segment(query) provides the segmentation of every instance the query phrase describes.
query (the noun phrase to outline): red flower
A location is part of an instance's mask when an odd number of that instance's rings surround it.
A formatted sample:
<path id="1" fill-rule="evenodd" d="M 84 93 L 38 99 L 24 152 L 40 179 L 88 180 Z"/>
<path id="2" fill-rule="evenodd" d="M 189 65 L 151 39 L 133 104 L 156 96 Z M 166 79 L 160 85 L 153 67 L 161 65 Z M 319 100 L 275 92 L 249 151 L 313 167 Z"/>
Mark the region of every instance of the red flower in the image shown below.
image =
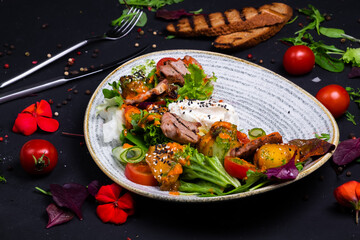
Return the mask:
<path id="1" fill-rule="evenodd" d="M 40 103 L 36 101 L 36 104 L 33 104 L 26 108 L 20 113 L 18 115 L 13 126 L 13 131 L 17 133 L 19 132 L 25 135 L 31 135 L 36 131 L 38 126 L 42 130 L 48 132 L 54 132 L 58 129 L 59 125 L 58 121 L 52 118 L 52 111 L 49 103 L 45 100 L 41 100 Z"/>
<path id="2" fill-rule="evenodd" d="M 334 195 L 339 204 L 346 207 L 351 207 L 355 209 L 356 213 L 356 222 L 358 225 L 358 215 L 360 208 L 360 183 L 356 181 L 350 181 L 336 188 L 334 192 Z"/>
<path id="3" fill-rule="evenodd" d="M 95 199 L 101 204 L 97 207 L 96 212 L 99 218 L 104 222 L 109 222 L 117 224 L 121 224 L 126 222 L 128 216 L 134 214 L 134 202 L 131 193 L 127 192 L 121 196 L 120 195 L 122 188 L 114 183 L 110 185 L 102 186 L 96 194 Z"/>

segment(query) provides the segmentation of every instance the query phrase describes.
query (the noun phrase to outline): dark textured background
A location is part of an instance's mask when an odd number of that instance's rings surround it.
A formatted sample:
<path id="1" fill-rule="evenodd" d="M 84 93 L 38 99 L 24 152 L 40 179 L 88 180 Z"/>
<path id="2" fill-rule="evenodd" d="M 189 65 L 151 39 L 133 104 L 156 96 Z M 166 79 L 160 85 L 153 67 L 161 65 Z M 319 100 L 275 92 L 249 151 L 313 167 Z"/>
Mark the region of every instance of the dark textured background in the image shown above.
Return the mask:
<path id="1" fill-rule="evenodd" d="M 112 183 L 92 161 L 82 138 L 63 136 L 61 132 L 83 133 L 84 113 L 91 95 L 85 95 L 86 90 L 94 91 L 109 71 L 96 75 L 28 97 L 0 105 L 0 136 L 9 135 L 0 145 L 0 173 L 6 177 L 8 183 L 0 185 L 0 239 L 128 239 L 225 239 L 360 239 L 360 228 L 354 223 L 354 213 L 338 206 L 333 196 L 333 190 L 342 183 L 351 180 L 359 180 L 360 172 L 358 164 L 349 165 L 342 174 L 337 175 L 329 161 L 318 170 L 302 180 L 280 189 L 254 197 L 225 202 L 202 204 L 185 204 L 166 202 L 136 196 L 136 214 L 130 217 L 126 223 L 119 226 L 102 223 L 95 214 L 96 202 L 89 197 L 82 207 L 84 220 L 80 221 L 76 218 L 66 224 L 46 229 L 47 217 L 45 209 L 52 199 L 33 190 L 37 186 L 48 190 L 49 184 L 74 182 L 86 185 L 96 178 L 103 184 Z M 79 0 L 48 1 L 0 0 L 0 52 L 9 50 L 4 44 L 14 44 L 11 55 L 4 54 L 0 59 L 0 82 L 10 78 L 33 66 L 32 61 L 44 61 L 48 53 L 55 54 L 59 51 L 57 44 L 67 47 L 87 37 L 101 33 L 108 29 L 110 21 L 120 16 L 123 8 L 116 0 L 107 1 Z M 42 70 L 7 88 L 0 90 L 0 94 L 7 91 L 62 75 L 68 58 L 73 57 L 77 60 L 72 69 L 110 62 L 135 51 L 134 43 L 147 44 L 156 44 L 157 48 L 148 51 L 175 49 L 195 49 L 215 51 L 211 46 L 212 39 L 180 39 L 165 40 L 165 22 L 154 17 L 154 13 L 146 10 L 149 23 L 144 27 L 145 35 L 138 40 L 135 29 L 127 38 L 114 42 L 103 42 L 90 45 L 80 49 L 82 55 L 71 53 Z M 273 38 L 253 48 L 228 54 L 245 59 L 250 52 L 258 60 L 263 59 L 263 66 L 287 78 L 314 95 L 323 86 L 334 83 L 355 88 L 360 87 L 359 79 L 348 79 L 349 66 L 341 73 L 330 73 L 318 67 L 307 75 L 296 77 L 288 75 L 282 68 L 282 55 L 288 47 L 277 40 L 283 37 L 291 37 L 299 28 L 298 23 L 308 23 L 303 15 L 294 23 L 286 26 Z M 59 113 L 60 130 L 50 134 L 38 132 L 28 137 L 11 132 L 12 125 L 18 113 L 27 106 L 42 99 L 53 99 L 52 110 Z M 19 164 L 18 154 L 22 145 L 27 141 L 36 138 L 48 139 L 56 146 L 60 154 L 58 166 L 49 176 L 33 177 L 25 173 Z M 323 26 L 343 28 L 349 35 L 360 37 L 359 0 L 339 1 L 331 0 L 312 3 L 323 13 L 332 14 L 332 20 L 325 22 Z M 204 13 L 248 6 L 258 7 L 271 1 L 242 1 L 222 0 L 196 1 L 184 0 L 184 2 L 166 8 L 193 10 L 202 8 Z M 342 117 L 337 120 L 341 134 L 340 140 L 346 139 L 351 132 L 359 136 L 360 129 Z M 306 7 L 311 0 L 283 1 L 295 9 Z M 352 101 L 349 111 L 359 118 L 359 108 Z M 326 41 L 344 49 L 351 43 L 341 44 L 338 39 Z M 66 99 L 71 94 L 71 101 L 59 108 L 55 105 Z M 152 35 L 149 29 L 158 30 L 164 34 Z M 316 84 L 310 80 L 318 76 L 322 81 Z M 98 57 L 92 58 L 94 49 L 99 49 Z M 78 95 L 68 91 L 69 87 L 77 89 Z M 9 69 L 2 68 L 5 63 L 11 64 Z M 353 174 L 349 177 L 345 175 L 347 171 Z M 30 56 L 23 55 L 28 51 Z"/>

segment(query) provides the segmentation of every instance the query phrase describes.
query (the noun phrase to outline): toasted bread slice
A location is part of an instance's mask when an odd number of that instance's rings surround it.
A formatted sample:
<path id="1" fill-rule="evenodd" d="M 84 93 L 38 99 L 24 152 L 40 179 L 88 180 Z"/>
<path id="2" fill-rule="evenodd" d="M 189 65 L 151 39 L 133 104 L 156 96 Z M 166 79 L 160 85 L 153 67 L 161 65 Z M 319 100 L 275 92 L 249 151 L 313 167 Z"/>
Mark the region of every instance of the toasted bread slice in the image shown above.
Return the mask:
<path id="1" fill-rule="evenodd" d="M 249 48 L 254 46 L 270 38 L 280 31 L 285 24 L 285 23 L 281 24 L 277 24 L 269 27 L 263 27 L 249 30 L 245 31 L 237 32 L 217 37 L 213 43 L 213 46 L 220 49 L 240 49 Z"/>
<path id="2" fill-rule="evenodd" d="M 284 22 L 284 15 L 292 14 L 292 8 L 286 4 L 280 3 L 273 3 L 264 5 L 257 9 L 250 7 L 243 8 L 241 11 L 234 9 L 228 10 L 223 13 L 220 12 L 212 13 L 208 15 L 195 15 L 189 18 L 182 18 L 176 23 L 172 23 L 168 24 L 166 29 L 171 33 L 180 36 L 190 37 L 193 36 L 216 36 L 258 28 L 266 26 L 271 26 L 276 24 L 280 24 Z"/>
<path id="3" fill-rule="evenodd" d="M 239 49 L 253 47 L 261 42 L 266 40 L 273 36 L 282 29 L 283 26 L 289 21 L 292 16 L 292 11 L 288 11 L 284 10 L 283 12 L 280 12 L 282 16 L 283 22 L 275 25 L 263 27 L 252 29 L 245 31 L 236 32 L 229 34 L 223 35 L 216 38 L 213 44 L 215 48 L 224 49 Z"/>

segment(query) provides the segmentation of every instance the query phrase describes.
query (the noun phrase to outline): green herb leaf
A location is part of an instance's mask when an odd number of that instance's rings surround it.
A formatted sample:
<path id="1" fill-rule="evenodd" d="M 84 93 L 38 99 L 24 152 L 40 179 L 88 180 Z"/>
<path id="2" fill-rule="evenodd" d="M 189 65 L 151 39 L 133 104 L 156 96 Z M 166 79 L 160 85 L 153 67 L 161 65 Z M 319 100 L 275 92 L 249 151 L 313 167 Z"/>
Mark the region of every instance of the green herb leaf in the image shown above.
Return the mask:
<path id="1" fill-rule="evenodd" d="M 321 67 L 329 71 L 334 72 L 342 72 L 344 69 L 344 62 L 339 59 L 334 58 L 322 51 L 321 52 L 319 51 L 320 52 L 315 52 L 315 62 Z"/>
<path id="2" fill-rule="evenodd" d="M 120 5 L 121 4 L 128 4 L 126 5 L 132 6 L 145 7 L 149 7 L 158 9 L 166 5 L 170 5 L 175 3 L 179 3 L 183 1 L 184 0 L 126 0 L 126 3 L 125 2 L 124 0 L 119 0 Z"/>
<path id="3" fill-rule="evenodd" d="M 111 24 L 113 26 L 120 26 L 126 22 L 126 21 L 123 20 L 129 20 L 132 18 L 137 16 L 137 14 L 135 13 L 130 13 L 129 15 L 129 9 L 124 9 L 121 16 L 118 18 L 112 21 Z M 143 12 L 136 25 L 136 26 L 141 27 L 145 26 L 147 22 L 147 16 L 145 12 Z"/>
<path id="4" fill-rule="evenodd" d="M 4 176 L 0 176 L 0 182 L 6 183 L 7 181 L 5 177 Z"/>
<path id="5" fill-rule="evenodd" d="M 199 9 L 195 11 L 189 11 L 189 13 L 198 14 L 199 14 L 203 11 L 202 7 L 201 9 Z"/>
<path id="6" fill-rule="evenodd" d="M 213 75 L 212 77 L 208 78 L 203 69 L 200 69 L 197 65 L 193 64 L 190 64 L 188 68 L 190 74 L 186 74 L 184 77 L 185 82 L 184 86 L 179 89 L 178 91 L 179 99 L 177 100 L 186 99 L 184 98 L 193 99 L 204 100 L 209 99 L 213 91 L 213 86 L 212 82 L 216 81 L 217 78 Z"/>
<path id="7" fill-rule="evenodd" d="M 169 40 L 175 38 L 177 36 L 173 35 L 168 35 L 168 37 L 167 35 L 165 39 Z"/>
<path id="8" fill-rule="evenodd" d="M 346 117 L 348 121 L 352 122 L 354 125 L 357 125 L 355 121 L 355 116 L 351 114 L 351 113 L 347 111 L 345 114 Z"/>
<path id="9" fill-rule="evenodd" d="M 322 133 L 320 134 L 322 135 L 318 135 L 317 133 L 315 133 L 315 137 L 321 140 L 328 141 L 330 138 L 330 134 Z"/>
<path id="10" fill-rule="evenodd" d="M 346 63 L 351 63 L 353 67 L 354 66 L 360 67 L 360 48 L 355 48 L 357 49 L 351 48 L 347 48 L 347 49 L 343 56 L 342 55 L 342 60 Z"/>
<path id="11" fill-rule="evenodd" d="M 335 28 L 330 28 L 320 27 L 320 32 L 321 34 L 331 38 L 343 38 L 343 34 L 345 34 L 344 30 Z"/>
<path id="12" fill-rule="evenodd" d="M 290 24 L 294 22 L 298 19 L 298 16 L 295 17 L 286 23 L 286 24 Z"/>

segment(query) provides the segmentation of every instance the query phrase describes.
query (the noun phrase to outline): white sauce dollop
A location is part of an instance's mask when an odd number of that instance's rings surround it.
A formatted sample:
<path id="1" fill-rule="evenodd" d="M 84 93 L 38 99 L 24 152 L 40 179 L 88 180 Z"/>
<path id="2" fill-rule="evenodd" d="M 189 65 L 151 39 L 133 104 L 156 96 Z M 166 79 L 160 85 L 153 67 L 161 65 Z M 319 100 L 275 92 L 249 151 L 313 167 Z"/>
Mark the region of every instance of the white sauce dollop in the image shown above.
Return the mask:
<path id="1" fill-rule="evenodd" d="M 234 107 L 229 104 L 223 102 L 219 102 L 212 100 L 181 100 L 181 101 L 170 103 L 168 107 L 170 112 L 175 114 L 184 119 L 191 122 L 199 122 L 202 124 L 202 128 L 207 131 L 211 128 L 212 124 L 218 121 L 224 121 L 229 122 L 238 126 L 239 124 L 239 119 Z"/>

